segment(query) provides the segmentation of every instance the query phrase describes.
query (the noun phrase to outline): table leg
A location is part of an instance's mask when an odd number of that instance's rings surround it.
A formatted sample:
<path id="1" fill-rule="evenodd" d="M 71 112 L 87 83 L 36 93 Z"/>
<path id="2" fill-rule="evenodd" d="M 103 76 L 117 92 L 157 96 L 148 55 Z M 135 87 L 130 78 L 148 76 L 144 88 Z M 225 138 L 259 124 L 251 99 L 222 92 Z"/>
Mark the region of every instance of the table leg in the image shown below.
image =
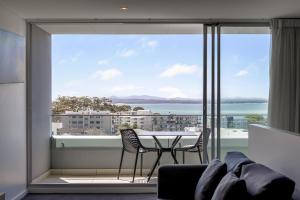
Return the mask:
<path id="1" fill-rule="evenodd" d="M 160 142 L 157 138 L 158 137 L 154 136 L 153 137 L 155 141 L 161 150 L 163 147 Z"/>
<path id="2" fill-rule="evenodd" d="M 172 143 L 171 149 L 172 148 L 174 148 L 182 137 L 183 136 L 176 136 L 176 137 Z"/>
<path id="3" fill-rule="evenodd" d="M 171 151 L 171 154 L 174 160 L 175 164 L 178 164 L 178 162 L 174 153 L 172 149 Z"/>
<path id="4" fill-rule="evenodd" d="M 156 136 L 153 136 L 153 137 L 160 149 L 159 153 L 154 165 L 153 166 L 148 176 L 148 182 L 149 182 L 153 174 L 153 173 L 159 162 L 163 152 L 164 152 L 170 151 L 171 155 L 174 160 L 175 164 L 178 164 L 178 162 L 175 155 L 173 151 L 174 148 L 177 144 L 181 138 L 183 136 L 176 136 L 176 137 L 172 143 L 171 148 L 167 148 L 169 149 L 167 151 L 165 150 L 164 149 L 160 142 Z"/>
<path id="5" fill-rule="evenodd" d="M 175 164 L 178 164 L 178 162 L 175 155 L 173 150 L 181 138 L 183 136 L 176 136 L 176 137 L 172 143 L 171 150 L 171 154 L 174 160 Z"/>

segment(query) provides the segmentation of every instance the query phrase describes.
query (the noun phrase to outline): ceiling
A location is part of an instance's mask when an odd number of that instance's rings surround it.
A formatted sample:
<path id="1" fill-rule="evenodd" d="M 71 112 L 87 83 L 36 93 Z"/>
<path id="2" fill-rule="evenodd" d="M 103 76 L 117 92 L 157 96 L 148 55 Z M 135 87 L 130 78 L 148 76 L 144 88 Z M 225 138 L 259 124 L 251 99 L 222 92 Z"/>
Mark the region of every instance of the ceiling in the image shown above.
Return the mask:
<path id="1" fill-rule="evenodd" d="M 55 34 L 201 34 L 203 29 L 201 24 L 139 24 L 109 23 L 42 23 L 37 25 L 48 33 Z"/>
<path id="2" fill-rule="evenodd" d="M 285 18 L 300 17 L 300 0 L 0 0 L 5 5 L 16 12 L 17 14 L 26 19 L 234 19 L 261 20 L 275 18 Z M 121 11 L 120 6 L 129 6 L 127 11 Z"/>
<path id="3" fill-rule="evenodd" d="M 135 24 L 113 23 L 39 23 L 38 26 L 49 33 L 54 34 L 203 34 L 203 24 L 177 24 L 173 23 L 153 24 Z M 221 32 L 223 34 L 266 34 L 270 33 L 269 27 L 262 27 L 264 26 L 256 27 L 240 27 L 232 26 L 230 27 L 222 27 Z M 210 33 L 210 29 L 208 29 L 208 33 Z"/>

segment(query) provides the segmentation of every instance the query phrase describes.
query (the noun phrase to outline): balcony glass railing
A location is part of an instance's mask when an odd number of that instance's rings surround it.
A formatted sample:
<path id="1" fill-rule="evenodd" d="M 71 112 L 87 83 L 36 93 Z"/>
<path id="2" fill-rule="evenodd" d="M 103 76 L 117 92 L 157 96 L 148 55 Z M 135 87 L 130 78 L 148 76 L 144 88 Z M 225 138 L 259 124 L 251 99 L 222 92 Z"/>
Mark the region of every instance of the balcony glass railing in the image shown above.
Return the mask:
<path id="1" fill-rule="evenodd" d="M 203 124 L 203 115 L 160 115 L 156 114 L 142 115 L 133 114 L 129 115 L 113 114 L 86 114 L 68 114 L 52 115 L 52 134 L 55 135 L 91 136 L 112 135 L 119 135 L 119 130 L 125 128 L 129 128 L 153 131 L 201 131 Z M 264 124 L 266 123 L 266 115 L 254 114 L 227 114 L 221 116 L 221 138 L 223 132 L 226 137 L 231 134 L 235 135 L 238 133 L 242 133 L 247 134 L 248 125 L 253 123 Z M 210 121 L 212 120 L 210 116 L 208 116 L 208 127 L 210 127 Z"/>

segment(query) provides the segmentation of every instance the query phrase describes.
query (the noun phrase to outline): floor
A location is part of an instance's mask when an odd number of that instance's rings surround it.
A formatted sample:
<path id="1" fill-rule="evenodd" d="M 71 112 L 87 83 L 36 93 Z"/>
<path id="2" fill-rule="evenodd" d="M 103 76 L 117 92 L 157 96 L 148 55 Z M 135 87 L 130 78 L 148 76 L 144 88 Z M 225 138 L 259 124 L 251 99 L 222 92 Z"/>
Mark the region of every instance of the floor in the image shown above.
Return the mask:
<path id="1" fill-rule="evenodd" d="M 23 200 L 156 200 L 156 194 L 30 194 L 23 198 Z"/>
<path id="2" fill-rule="evenodd" d="M 109 184 L 113 183 L 120 184 L 124 183 L 126 184 L 131 183 L 132 179 L 132 175 L 125 176 L 121 176 L 119 180 L 118 180 L 116 176 L 102 176 L 78 176 L 64 175 L 66 176 L 58 175 L 50 175 L 36 181 L 35 183 L 38 184 L 78 184 L 76 183 L 83 184 L 90 184 L 94 183 L 99 184 L 104 183 Z M 147 178 L 146 176 L 140 177 L 142 176 L 136 176 L 135 179 L 135 183 L 147 183 Z M 151 183 L 156 183 L 158 178 L 154 177 L 148 182 Z"/>

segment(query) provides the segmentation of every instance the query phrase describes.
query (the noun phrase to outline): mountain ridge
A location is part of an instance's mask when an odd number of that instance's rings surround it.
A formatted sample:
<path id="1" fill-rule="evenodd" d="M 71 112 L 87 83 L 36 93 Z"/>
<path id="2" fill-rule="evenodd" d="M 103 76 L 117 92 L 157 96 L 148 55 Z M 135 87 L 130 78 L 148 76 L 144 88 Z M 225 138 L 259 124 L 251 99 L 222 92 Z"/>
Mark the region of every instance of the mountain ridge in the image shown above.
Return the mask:
<path id="1" fill-rule="evenodd" d="M 182 98 L 168 98 L 160 97 L 145 95 L 132 95 L 134 96 L 120 97 L 114 96 L 110 97 L 113 103 L 142 104 L 153 104 L 172 103 L 193 104 L 198 103 L 202 103 L 202 99 Z M 267 99 L 259 98 L 245 98 L 238 97 L 234 98 L 224 98 L 220 101 L 223 103 L 268 103 Z M 207 101 L 210 102 L 210 100 Z"/>

